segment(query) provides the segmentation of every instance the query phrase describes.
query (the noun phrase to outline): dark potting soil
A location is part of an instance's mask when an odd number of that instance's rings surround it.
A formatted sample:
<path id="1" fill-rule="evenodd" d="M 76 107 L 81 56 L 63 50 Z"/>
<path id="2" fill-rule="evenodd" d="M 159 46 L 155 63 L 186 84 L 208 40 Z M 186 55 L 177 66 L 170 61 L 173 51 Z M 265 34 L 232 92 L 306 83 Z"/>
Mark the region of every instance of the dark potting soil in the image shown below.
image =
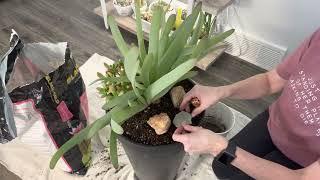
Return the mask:
<path id="1" fill-rule="evenodd" d="M 223 124 L 218 123 L 214 123 L 206 121 L 202 121 L 200 125 L 202 127 L 210 130 L 216 133 L 220 133 L 225 132 L 226 128 Z M 209 117 L 212 118 L 216 118 L 214 117 Z"/>
<path id="2" fill-rule="evenodd" d="M 154 129 L 150 127 L 147 123 L 150 117 L 162 113 L 167 113 L 171 120 L 173 120 L 176 114 L 180 112 L 180 110 L 174 107 L 171 100 L 169 93 L 161 98 L 160 103 L 152 104 L 147 108 L 143 111 L 135 115 L 126 121 L 122 126 L 124 130 L 124 134 L 122 134 L 135 142 L 150 145 L 157 145 L 170 144 L 174 143 L 172 136 L 176 128 L 172 123 L 167 133 L 161 135 L 157 135 L 154 130 Z M 182 85 L 187 93 L 195 85 L 189 81 L 183 81 L 176 86 Z M 193 125 L 199 125 L 200 121 L 204 114 L 201 114 L 196 117 L 192 119 Z"/>

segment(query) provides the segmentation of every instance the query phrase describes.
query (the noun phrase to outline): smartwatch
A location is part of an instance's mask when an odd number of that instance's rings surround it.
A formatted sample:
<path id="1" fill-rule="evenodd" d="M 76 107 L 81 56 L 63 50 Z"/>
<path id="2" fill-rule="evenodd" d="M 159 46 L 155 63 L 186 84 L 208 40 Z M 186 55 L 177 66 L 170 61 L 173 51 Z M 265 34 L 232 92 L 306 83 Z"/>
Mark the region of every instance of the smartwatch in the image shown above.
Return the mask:
<path id="1" fill-rule="evenodd" d="M 236 150 L 237 146 L 234 143 L 230 142 L 229 141 L 227 148 L 221 152 L 221 153 L 216 156 L 216 161 L 217 161 L 225 165 L 230 165 L 232 161 L 236 158 Z"/>

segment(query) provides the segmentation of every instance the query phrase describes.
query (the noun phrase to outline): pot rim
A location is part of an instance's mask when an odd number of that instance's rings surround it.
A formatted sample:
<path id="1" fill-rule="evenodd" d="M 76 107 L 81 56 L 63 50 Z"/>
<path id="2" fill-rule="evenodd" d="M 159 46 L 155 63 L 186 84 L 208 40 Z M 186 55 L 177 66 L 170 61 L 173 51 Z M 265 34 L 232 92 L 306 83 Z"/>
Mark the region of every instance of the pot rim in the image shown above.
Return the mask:
<path id="1" fill-rule="evenodd" d="M 226 104 L 219 101 L 219 102 L 215 104 L 219 104 L 224 106 L 229 109 L 227 110 L 231 112 L 230 113 L 232 117 L 231 120 L 232 118 L 232 125 L 226 130 L 220 133 L 217 133 L 215 134 L 222 135 L 229 133 L 234 127 L 235 125 L 235 118 L 234 114 L 231 110 L 229 106 L 226 105 Z"/>
<path id="2" fill-rule="evenodd" d="M 118 135 L 118 138 L 121 138 L 131 144 L 135 146 L 140 147 L 151 149 L 158 149 L 164 147 L 168 147 L 172 146 L 183 145 L 182 143 L 174 141 L 176 142 L 170 144 L 154 145 L 150 145 L 149 143 L 149 145 L 136 142 L 123 135 Z"/>

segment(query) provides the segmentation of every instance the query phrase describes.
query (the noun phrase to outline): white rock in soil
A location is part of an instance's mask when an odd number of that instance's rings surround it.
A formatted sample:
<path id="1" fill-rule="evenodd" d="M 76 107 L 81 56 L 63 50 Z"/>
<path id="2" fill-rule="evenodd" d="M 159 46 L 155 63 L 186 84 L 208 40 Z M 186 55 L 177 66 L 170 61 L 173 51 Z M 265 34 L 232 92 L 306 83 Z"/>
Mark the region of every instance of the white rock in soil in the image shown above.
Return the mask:
<path id="1" fill-rule="evenodd" d="M 155 131 L 157 135 L 161 135 L 167 132 L 169 128 L 171 125 L 171 120 L 169 116 L 165 113 L 161 113 L 157 115 L 155 115 L 148 120 L 147 122 Z"/>
<path id="2" fill-rule="evenodd" d="M 170 96 L 173 104 L 175 108 L 179 108 L 179 107 L 182 102 L 183 98 L 186 93 L 183 87 L 181 86 L 177 86 L 173 88 L 172 88 L 170 92 Z"/>

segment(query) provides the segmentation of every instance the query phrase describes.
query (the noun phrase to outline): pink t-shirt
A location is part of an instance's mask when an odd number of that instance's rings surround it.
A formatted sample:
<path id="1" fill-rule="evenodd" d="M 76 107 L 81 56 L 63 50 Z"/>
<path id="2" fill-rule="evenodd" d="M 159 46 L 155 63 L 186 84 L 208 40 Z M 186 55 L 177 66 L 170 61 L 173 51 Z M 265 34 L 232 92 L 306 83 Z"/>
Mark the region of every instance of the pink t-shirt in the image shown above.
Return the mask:
<path id="1" fill-rule="evenodd" d="M 305 167 L 320 159 L 320 29 L 309 38 L 292 54 L 285 59 L 277 68 L 278 74 L 284 79 L 288 80 L 280 97 L 271 105 L 269 110 L 270 114 L 268 125 L 269 132 L 274 143 L 287 157 Z"/>

